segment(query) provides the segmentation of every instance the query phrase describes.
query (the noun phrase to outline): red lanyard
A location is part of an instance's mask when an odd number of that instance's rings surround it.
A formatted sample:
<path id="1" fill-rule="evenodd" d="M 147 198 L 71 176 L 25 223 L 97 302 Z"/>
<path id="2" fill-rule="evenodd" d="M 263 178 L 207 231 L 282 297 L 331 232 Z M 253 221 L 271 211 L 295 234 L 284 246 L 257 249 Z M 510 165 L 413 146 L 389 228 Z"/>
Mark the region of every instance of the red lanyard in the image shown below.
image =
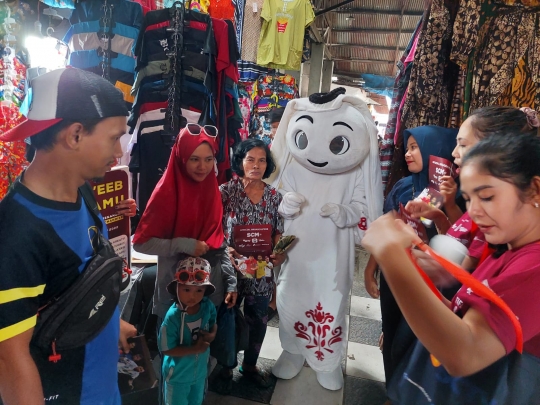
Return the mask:
<path id="1" fill-rule="evenodd" d="M 463 285 L 471 288 L 475 294 L 490 301 L 501 309 L 508 317 L 512 323 L 516 334 L 516 350 L 521 354 L 523 350 L 523 333 L 520 322 L 517 317 L 506 303 L 493 291 L 462 268 L 454 263 L 437 254 L 436 252 L 418 238 L 413 241 L 414 245 L 422 251 L 426 253 L 438 262 L 441 266 L 458 280 Z M 442 300 L 442 295 L 430 279 L 420 267 L 417 263 L 411 251 L 407 250 L 408 254 L 421 276 L 432 291 Z"/>

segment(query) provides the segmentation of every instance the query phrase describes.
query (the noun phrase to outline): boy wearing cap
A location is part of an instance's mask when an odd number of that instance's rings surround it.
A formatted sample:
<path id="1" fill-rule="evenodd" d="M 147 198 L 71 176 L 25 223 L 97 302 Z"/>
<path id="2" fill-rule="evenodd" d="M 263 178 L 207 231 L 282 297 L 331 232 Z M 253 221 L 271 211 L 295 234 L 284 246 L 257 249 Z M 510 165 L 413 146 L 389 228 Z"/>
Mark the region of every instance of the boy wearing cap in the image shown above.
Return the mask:
<path id="1" fill-rule="evenodd" d="M 36 153 L 31 165 L 14 183 L 12 188 L 0 204 L 0 396 L 4 404 L 47 405 L 121 405 L 117 377 L 118 343 L 120 338 L 124 351 L 129 351 L 126 339 L 136 334 L 135 328 L 119 319 L 118 309 L 97 335 L 88 344 L 56 354 L 49 349 L 40 349 L 31 343 L 39 309 L 70 287 L 94 255 L 93 243 L 98 225 L 79 193 L 79 189 L 86 181 L 103 176 L 122 154 L 120 138 L 125 132 L 127 111 L 121 93 L 111 84 L 97 75 L 77 69 L 70 68 L 53 71 L 33 79 L 27 95 L 28 108 L 25 122 L 0 136 L 0 140 L 7 142 L 29 138 Z M 100 217 L 103 236 L 107 237 L 104 221 Z"/>
<path id="2" fill-rule="evenodd" d="M 207 297 L 215 291 L 215 287 L 210 283 L 210 264 L 206 259 L 189 257 L 179 263 L 174 279 L 167 287 L 167 291 L 173 295 L 175 302 L 168 311 L 161 327 L 158 341 L 160 350 L 164 356 L 162 372 L 163 380 L 163 395 L 166 405 L 199 405 L 203 403 L 210 343 L 214 340 L 217 330 L 215 306 Z"/>

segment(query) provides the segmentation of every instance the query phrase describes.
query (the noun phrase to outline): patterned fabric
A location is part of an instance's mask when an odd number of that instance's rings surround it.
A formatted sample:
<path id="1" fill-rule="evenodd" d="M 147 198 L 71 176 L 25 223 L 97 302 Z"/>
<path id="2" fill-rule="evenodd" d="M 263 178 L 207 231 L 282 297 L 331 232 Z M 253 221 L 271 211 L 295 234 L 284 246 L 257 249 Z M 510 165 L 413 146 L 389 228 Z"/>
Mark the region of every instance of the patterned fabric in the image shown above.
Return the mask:
<path id="1" fill-rule="evenodd" d="M 261 76 L 255 84 L 253 90 L 253 98 L 254 106 L 250 126 L 250 136 L 260 139 L 268 145 L 272 145 L 273 137 L 270 119 L 270 113 L 272 108 L 279 107 L 285 108 L 289 101 L 299 97 L 298 90 L 295 79 L 289 75 L 277 76 L 273 75 Z"/>
<path id="2" fill-rule="evenodd" d="M 537 68 L 540 64 L 540 51 L 539 10 L 516 7 L 511 8 L 501 7 L 500 14 L 496 17 L 490 19 L 485 23 L 490 27 L 484 31 L 488 34 L 480 41 L 481 45 L 477 51 L 477 56 L 475 63 L 471 99 L 471 110 L 490 105 L 502 103 L 501 97 L 508 89 L 519 94 L 518 99 L 527 99 L 534 95 L 534 104 L 527 105 L 540 111 L 540 73 Z M 521 60 L 523 60 L 521 67 L 529 65 L 534 68 L 534 72 L 526 74 L 528 70 L 522 69 L 517 80 L 512 83 Z M 528 75 L 534 84 L 527 80 Z M 511 102 L 512 97 L 506 99 Z"/>
<path id="3" fill-rule="evenodd" d="M 455 76 L 451 74 L 452 68 L 449 59 L 451 47 L 453 21 L 451 5 L 447 5 L 445 0 L 434 0 L 432 4 L 426 27 L 419 40 L 408 92 L 408 96 L 402 112 L 403 124 L 406 128 L 414 128 L 419 126 L 428 125 L 446 126 L 449 104 L 453 87 L 450 78 Z"/>
<path id="4" fill-rule="evenodd" d="M 240 83 L 238 87 L 239 87 L 239 98 L 238 100 L 243 120 L 242 127 L 239 131 L 241 140 L 246 140 L 249 136 L 249 129 L 250 123 L 253 107 L 253 102 L 252 98 L 250 94 L 253 88 L 253 83 Z"/>
<path id="5" fill-rule="evenodd" d="M 0 200 L 2 200 L 15 180 L 22 172 L 26 168 L 28 164 L 25 157 L 26 146 L 24 141 L 8 142 L 4 142 L 0 141 Z M 18 107 L 12 103 L 11 107 L 2 106 L 0 110 L 0 133 L 5 132 L 22 122 L 24 118 L 20 113 Z"/>
<path id="6" fill-rule="evenodd" d="M 429 14 L 419 39 L 407 94 L 407 98 L 402 111 L 402 124 L 404 129 L 428 125 L 447 126 L 450 105 L 459 71 L 459 67 L 449 60 L 452 42 L 452 31 L 454 19 L 457 12 L 458 3 L 450 0 L 433 0 Z M 387 191 L 407 173 L 403 150 L 403 141 L 401 134 L 397 134 L 397 141 L 395 147 L 392 166 L 387 185 Z"/>
<path id="7" fill-rule="evenodd" d="M 275 70 L 256 65 L 255 63 L 243 60 L 239 60 L 238 63 L 238 68 L 240 77 L 240 81 L 247 82 L 252 82 L 258 80 L 261 75 L 271 74 Z"/>
<path id="8" fill-rule="evenodd" d="M 449 123 L 449 127 L 454 128 L 459 128 L 463 121 L 463 109 L 464 105 L 465 91 L 467 76 L 467 69 L 460 68 L 459 76 L 454 92 L 453 101 L 452 99 L 450 118 Z"/>
<path id="9" fill-rule="evenodd" d="M 408 57 L 416 38 L 421 34 L 422 19 L 418 24 L 414 34 L 401 58 L 396 64 L 399 70 L 395 81 L 392 100 L 388 120 L 384 137 L 382 141 L 380 155 L 383 186 L 386 186 L 389 177 L 393 159 L 395 139 L 399 135 L 396 133 L 397 119 L 402 100 L 406 93 L 413 65 L 412 62 L 405 66 L 405 61 Z"/>
<path id="10" fill-rule="evenodd" d="M 237 43 L 239 52 L 241 52 L 242 48 L 242 36 L 244 20 L 244 16 L 245 0 L 232 0 L 232 3 L 235 9 L 234 14 L 234 22 L 235 26 Z"/>
<path id="11" fill-rule="evenodd" d="M 240 179 L 234 179 L 229 182 L 220 186 L 222 197 L 224 212 L 223 224 L 226 240 L 229 245 L 234 247 L 233 228 L 238 225 L 271 225 L 273 229 L 273 236 L 283 233 L 283 221 L 277 211 L 282 199 L 281 194 L 276 191 L 273 187 L 266 185 L 261 201 L 255 204 L 251 201 L 245 192 L 243 185 Z M 253 278 L 242 281 L 240 293 L 245 296 L 253 295 L 268 296 L 272 294 L 273 290 L 273 280 L 267 276 L 260 279 Z"/>
<path id="12" fill-rule="evenodd" d="M 255 63 L 257 60 L 257 54 L 262 24 L 261 12 L 265 0 L 246 0 L 245 3 L 242 36 L 242 40 L 241 59 L 247 61 Z"/>
<path id="13" fill-rule="evenodd" d="M 468 77 L 464 80 L 465 86 L 462 116 L 464 120 L 468 115 L 469 111 L 489 105 L 528 105 L 540 112 L 540 73 L 538 69 L 540 62 L 540 34 L 538 30 L 540 6 L 540 0 L 495 0 L 491 2 L 476 0 L 470 0 L 461 3 L 454 26 L 453 50 L 451 58 L 463 68 L 468 68 Z M 455 110 L 452 114 L 452 124 L 455 119 Z M 459 97 L 456 93 L 454 100 Z"/>

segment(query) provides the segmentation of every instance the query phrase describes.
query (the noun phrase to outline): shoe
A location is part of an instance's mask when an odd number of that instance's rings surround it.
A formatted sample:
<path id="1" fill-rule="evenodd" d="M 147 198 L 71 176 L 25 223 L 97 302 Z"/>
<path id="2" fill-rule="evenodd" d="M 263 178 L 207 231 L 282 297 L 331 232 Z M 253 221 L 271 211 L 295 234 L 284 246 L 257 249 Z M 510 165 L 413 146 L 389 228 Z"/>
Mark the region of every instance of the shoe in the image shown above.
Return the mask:
<path id="1" fill-rule="evenodd" d="M 268 388 L 272 386 L 273 382 L 269 376 L 262 374 L 259 370 L 255 371 L 248 371 L 244 370 L 242 366 L 239 369 L 240 373 L 245 377 L 251 380 L 252 381 L 261 388 Z"/>
<path id="2" fill-rule="evenodd" d="M 339 390 L 343 387 L 344 380 L 341 365 L 339 365 L 334 371 L 330 372 L 316 372 L 317 379 L 319 383 L 323 388 L 334 391 Z"/>
<path id="3" fill-rule="evenodd" d="M 215 381 L 213 389 L 215 392 L 221 395 L 230 395 L 232 390 L 232 386 L 233 376 L 232 371 L 231 369 L 231 374 L 227 375 L 222 372 L 220 372 Z"/>
<path id="4" fill-rule="evenodd" d="M 274 365 L 272 369 L 272 373 L 278 378 L 287 380 L 293 378 L 300 373 L 304 364 L 305 359 L 302 355 L 298 354 L 293 354 L 284 350 Z"/>
<path id="5" fill-rule="evenodd" d="M 268 322 L 274 318 L 277 314 L 278 312 L 277 310 L 270 307 L 268 307 L 267 315 L 268 317 Z"/>

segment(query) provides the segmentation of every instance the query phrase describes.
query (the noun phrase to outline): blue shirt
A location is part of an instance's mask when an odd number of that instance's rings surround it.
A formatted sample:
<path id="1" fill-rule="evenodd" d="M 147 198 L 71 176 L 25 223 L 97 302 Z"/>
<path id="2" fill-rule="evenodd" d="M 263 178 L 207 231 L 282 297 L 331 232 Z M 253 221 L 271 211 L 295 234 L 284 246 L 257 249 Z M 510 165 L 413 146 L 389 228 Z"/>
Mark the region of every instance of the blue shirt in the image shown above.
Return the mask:
<path id="1" fill-rule="evenodd" d="M 0 312 L 0 341 L 8 339 L 35 327 L 38 309 L 71 285 L 93 256 L 92 239 L 96 234 L 97 226 L 80 195 L 76 203 L 59 202 L 45 199 L 33 193 L 17 180 L 14 187 L 0 203 Z M 41 350 L 32 346 L 31 352 L 41 377 L 45 397 L 47 405 L 120 405 L 117 376 L 119 325 L 119 311 L 117 310 L 108 324 L 95 339 L 86 345 L 59 353 L 63 357 L 56 363 L 47 360 L 52 350 Z M 103 232 L 107 237 L 106 228 L 103 223 Z"/>

